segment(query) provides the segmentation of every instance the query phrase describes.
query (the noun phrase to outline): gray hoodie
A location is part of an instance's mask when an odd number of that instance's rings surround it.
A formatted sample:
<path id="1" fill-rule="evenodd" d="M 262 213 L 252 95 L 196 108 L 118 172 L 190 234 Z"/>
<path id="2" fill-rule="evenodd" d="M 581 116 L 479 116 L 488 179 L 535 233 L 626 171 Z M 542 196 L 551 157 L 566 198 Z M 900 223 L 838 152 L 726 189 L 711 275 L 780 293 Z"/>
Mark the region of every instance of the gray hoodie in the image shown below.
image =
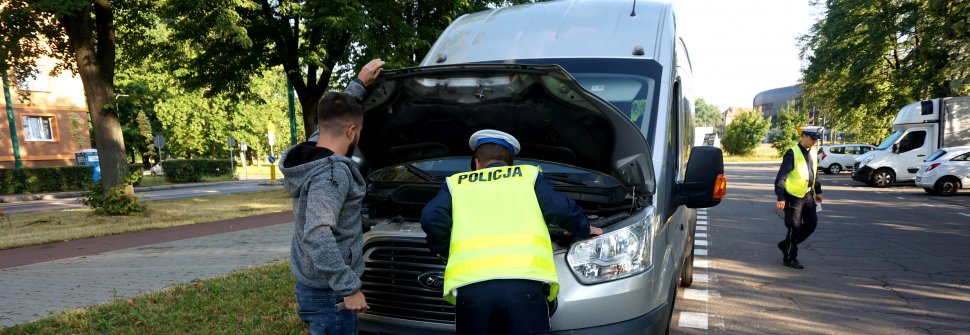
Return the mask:
<path id="1" fill-rule="evenodd" d="M 331 150 L 316 147 L 316 142 L 304 142 L 287 150 L 280 159 L 280 168 L 285 178 L 284 187 L 294 200 L 295 229 L 291 247 L 291 271 L 297 282 L 310 287 L 330 289 L 343 296 L 348 296 L 360 289 L 361 285 L 360 277 L 364 270 L 362 247 L 361 203 L 365 193 L 365 182 L 355 163 L 346 157 L 334 154 Z"/>

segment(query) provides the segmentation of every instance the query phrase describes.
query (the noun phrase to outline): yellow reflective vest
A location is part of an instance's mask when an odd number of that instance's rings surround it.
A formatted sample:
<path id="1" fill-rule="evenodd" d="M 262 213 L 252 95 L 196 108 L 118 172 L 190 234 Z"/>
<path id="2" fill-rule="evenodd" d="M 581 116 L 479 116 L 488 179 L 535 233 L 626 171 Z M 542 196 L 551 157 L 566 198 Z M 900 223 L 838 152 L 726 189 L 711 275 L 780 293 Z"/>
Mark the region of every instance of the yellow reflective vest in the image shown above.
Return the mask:
<path id="1" fill-rule="evenodd" d="M 809 179 L 810 173 L 817 173 L 810 170 L 803 154 L 798 144 L 789 149 L 793 152 L 794 166 L 792 170 L 788 175 L 785 184 L 785 189 L 788 194 L 800 198 L 805 196 L 809 190 L 814 188 L 814 183 L 817 178 L 812 179 L 813 183 L 809 186 Z M 810 159 L 814 162 L 817 169 L 817 150 L 814 146 L 808 150 Z"/>
<path id="2" fill-rule="evenodd" d="M 469 284 L 496 279 L 523 279 L 534 280 L 550 284 L 550 292 L 547 298 L 551 302 L 558 293 L 558 280 L 553 260 L 551 240 L 534 189 L 539 170 L 533 166 L 520 165 L 489 168 L 454 175 L 446 179 L 452 199 L 452 218 L 453 222 L 448 260 L 446 268 L 443 291 L 444 299 L 455 305 L 455 289 Z"/>

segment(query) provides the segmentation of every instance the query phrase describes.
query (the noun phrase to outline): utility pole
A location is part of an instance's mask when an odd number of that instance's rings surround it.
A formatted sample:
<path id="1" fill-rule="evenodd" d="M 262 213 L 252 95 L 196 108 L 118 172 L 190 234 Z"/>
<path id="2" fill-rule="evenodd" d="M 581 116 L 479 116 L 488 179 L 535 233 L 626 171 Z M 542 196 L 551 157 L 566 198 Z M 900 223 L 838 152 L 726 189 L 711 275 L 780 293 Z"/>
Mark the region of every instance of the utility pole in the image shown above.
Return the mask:
<path id="1" fill-rule="evenodd" d="M 291 146 L 295 146 L 297 143 L 296 127 L 295 110 L 294 95 L 295 95 L 293 86 L 289 79 L 285 78 L 287 83 L 288 103 L 288 109 L 290 125 L 290 130 Z"/>
<path id="2" fill-rule="evenodd" d="M 2 81 L 5 100 L 8 120 L 9 124 L 10 134 L 15 161 L 15 168 L 19 169 L 23 167 L 23 165 L 19 150 L 19 145 L 18 138 L 14 116 L 12 100 L 10 96 L 9 87 L 9 81 L 6 70 L 4 68 L 2 75 Z"/>

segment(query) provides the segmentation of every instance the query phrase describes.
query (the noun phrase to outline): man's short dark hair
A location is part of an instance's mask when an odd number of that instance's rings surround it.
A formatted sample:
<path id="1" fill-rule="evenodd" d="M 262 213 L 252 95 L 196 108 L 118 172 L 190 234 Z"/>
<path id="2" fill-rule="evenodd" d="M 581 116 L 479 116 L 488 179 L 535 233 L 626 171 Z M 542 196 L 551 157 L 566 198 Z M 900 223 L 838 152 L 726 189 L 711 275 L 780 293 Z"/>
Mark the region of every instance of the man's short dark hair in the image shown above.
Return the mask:
<path id="1" fill-rule="evenodd" d="M 362 113 L 362 105 L 352 96 L 346 93 L 338 92 L 327 92 L 321 99 L 317 107 L 317 111 L 318 126 L 321 132 L 325 131 L 331 134 L 338 134 L 346 129 L 347 126 L 354 124 L 360 124 L 363 118 Z"/>
<path id="2" fill-rule="evenodd" d="M 486 143 L 477 147 L 474 153 L 474 158 L 477 158 L 479 162 L 483 164 L 493 160 L 503 161 L 508 165 L 513 165 L 513 157 L 511 152 L 506 148 L 498 144 L 492 143 Z"/>

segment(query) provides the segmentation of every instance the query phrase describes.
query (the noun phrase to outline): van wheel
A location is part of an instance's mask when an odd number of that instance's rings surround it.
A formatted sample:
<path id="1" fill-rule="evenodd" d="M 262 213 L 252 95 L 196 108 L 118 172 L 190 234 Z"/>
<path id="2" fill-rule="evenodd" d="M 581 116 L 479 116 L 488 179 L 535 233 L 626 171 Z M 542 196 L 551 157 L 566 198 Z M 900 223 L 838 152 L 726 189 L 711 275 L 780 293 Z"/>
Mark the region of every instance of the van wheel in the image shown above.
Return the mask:
<path id="1" fill-rule="evenodd" d="M 950 196 L 954 195 L 961 186 L 959 180 L 953 177 L 948 176 L 940 179 L 935 185 L 935 189 L 937 193 L 942 196 Z"/>
<path id="2" fill-rule="evenodd" d="M 680 276 L 680 287 L 688 287 L 692 284 L 693 278 L 693 269 L 694 251 L 694 247 L 693 238 L 691 238 L 690 253 L 686 258 L 684 262 Z"/>
<path id="3" fill-rule="evenodd" d="M 894 172 L 890 169 L 884 168 L 878 170 L 874 172 L 871 178 L 871 184 L 876 187 L 883 188 L 890 186 L 894 181 L 895 177 Z"/>
<path id="4" fill-rule="evenodd" d="M 940 194 L 935 190 L 937 189 L 933 188 L 925 187 L 923 188 L 925 192 L 931 195 L 936 195 Z"/>
<path id="5" fill-rule="evenodd" d="M 834 163 L 830 165 L 827 170 L 826 169 L 827 174 L 839 174 L 842 170 L 842 166 L 836 163 Z"/>

